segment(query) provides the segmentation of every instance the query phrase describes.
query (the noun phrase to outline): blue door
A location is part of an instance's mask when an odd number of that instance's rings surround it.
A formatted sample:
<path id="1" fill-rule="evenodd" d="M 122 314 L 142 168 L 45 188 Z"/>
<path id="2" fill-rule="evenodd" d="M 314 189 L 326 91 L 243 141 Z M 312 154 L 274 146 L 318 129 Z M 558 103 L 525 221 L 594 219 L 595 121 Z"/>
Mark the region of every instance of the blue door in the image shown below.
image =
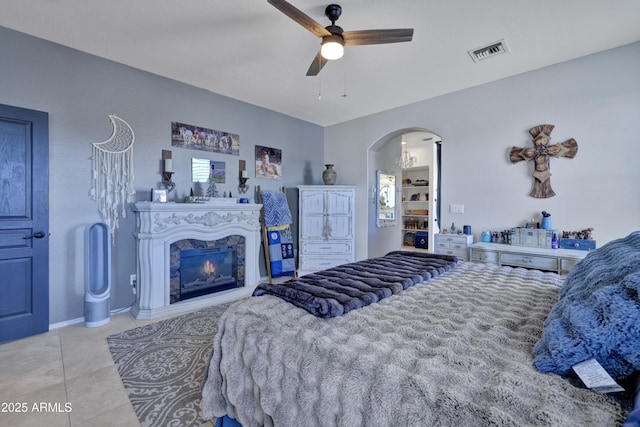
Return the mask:
<path id="1" fill-rule="evenodd" d="M 48 113 L 0 105 L 0 343 L 48 331 L 49 318 L 48 277 L 49 273 L 48 252 Z"/>

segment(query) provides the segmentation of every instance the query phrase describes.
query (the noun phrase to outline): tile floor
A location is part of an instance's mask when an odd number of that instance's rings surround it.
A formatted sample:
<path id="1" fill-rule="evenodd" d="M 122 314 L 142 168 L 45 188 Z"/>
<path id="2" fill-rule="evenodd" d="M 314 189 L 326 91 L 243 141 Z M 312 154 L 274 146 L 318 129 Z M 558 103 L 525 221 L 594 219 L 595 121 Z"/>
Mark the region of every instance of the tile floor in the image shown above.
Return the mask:
<path id="1" fill-rule="evenodd" d="M 67 427 L 136 426 L 140 425 L 127 396 L 110 353 L 106 339 L 110 335 L 163 319 L 148 321 L 136 320 L 127 312 L 112 315 L 109 324 L 94 328 L 86 328 L 84 322 L 52 330 L 46 333 L 0 345 L 0 426 L 20 427 L 25 426 Z M 24 407 L 27 412 L 15 412 Z M 212 423 L 206 423 L 202 427 L 211 427 Z"/>

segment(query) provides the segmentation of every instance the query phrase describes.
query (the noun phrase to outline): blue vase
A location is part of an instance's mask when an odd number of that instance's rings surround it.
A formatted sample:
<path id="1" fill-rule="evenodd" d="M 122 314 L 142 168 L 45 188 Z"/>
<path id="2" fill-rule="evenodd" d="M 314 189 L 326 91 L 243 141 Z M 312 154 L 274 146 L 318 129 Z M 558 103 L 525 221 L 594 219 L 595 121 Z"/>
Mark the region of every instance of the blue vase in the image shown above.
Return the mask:
<path id="1" fill-rule="evenodd" d="M 542 225 L 541 223 L 542 229 L 546 229 L 548 230 L 552 229 L 551 219 L 550 216 L 548 216 L 542 218 Z"/>

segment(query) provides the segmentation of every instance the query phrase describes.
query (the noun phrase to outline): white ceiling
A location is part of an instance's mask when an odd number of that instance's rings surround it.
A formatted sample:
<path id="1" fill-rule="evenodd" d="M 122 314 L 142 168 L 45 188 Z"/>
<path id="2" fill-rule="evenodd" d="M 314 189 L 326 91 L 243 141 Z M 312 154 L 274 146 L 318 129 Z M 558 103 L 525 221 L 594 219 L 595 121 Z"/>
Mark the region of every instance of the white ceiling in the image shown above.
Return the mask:
<path id="1" fill-rule="evenodd" d="M 343 59 L 327 64 L 318 77 L 305 77 L 306 72 L 319 46 L 319 39 L 263 0 L 1 0 L 0 5 L 0 25 L 115 61 L 324 126 L 334 124 L 462 89 L 640 40 L 640 0 L 342 0 L 343 15 L 337 22 L 345 31 L 410 27 L 415 29 L 412 43 L 347 47 Z M 466 52 L 501 39 L 507 40 L 511 52 L 477 63 L 473 62 Z M 323 12 L 329 0 L 288 0 L 295 6 L 323 25 L 330 25 Z"/>

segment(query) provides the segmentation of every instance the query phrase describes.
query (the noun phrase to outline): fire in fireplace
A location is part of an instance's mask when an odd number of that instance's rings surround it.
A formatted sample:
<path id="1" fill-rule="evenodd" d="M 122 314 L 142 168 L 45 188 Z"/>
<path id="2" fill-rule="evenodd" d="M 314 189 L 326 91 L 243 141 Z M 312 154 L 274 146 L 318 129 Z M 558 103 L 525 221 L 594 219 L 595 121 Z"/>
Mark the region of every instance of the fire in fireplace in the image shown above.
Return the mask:
<path id="1" fill-rule="evenodd" d="M 235 288 L 237 284 L 236 276 L 237 262 L 236 245 L 226 245 L 213 247 L 184 250 L 180 252 L 180 300 L 191 298 L 210 293 Z"/>
<path id="2" fill-rule="evenodd" d="M 217 240 L 205 241 L 194 239 L 185 239 L 174 242 L 170 246 L 170 305 L 183 300 L 230 289 L 243 287 L 245 283 L 245 237 L 237 235 L 231 235 Z"/>

